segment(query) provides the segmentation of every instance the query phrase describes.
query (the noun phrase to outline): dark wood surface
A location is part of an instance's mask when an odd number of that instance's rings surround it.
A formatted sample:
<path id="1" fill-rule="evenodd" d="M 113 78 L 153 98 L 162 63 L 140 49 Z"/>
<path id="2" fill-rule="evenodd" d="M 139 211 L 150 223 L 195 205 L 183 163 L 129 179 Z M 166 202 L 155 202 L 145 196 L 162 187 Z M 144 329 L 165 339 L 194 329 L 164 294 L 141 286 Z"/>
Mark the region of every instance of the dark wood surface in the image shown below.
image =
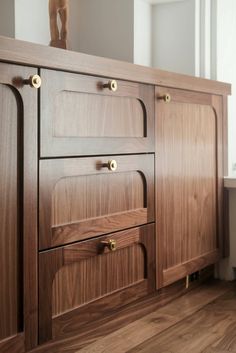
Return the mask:
<path id="1" fill-rule="evenodd" d="M 25 343 L 27 348 L 33 348 L 37 343 L 37 206 L 37 91 L 28 86 L 23 85 L 23 81 L 36 73 L 35 69 L 0 63 L 0 74 L 0 150 L 1 169 L 0 178 L 0 222 L 1 226 L 0 237 L 0 260 L 2 275 L 0 289 L 0 340 L 12 336 L 12 342 L 8 340 L 9 347 L 13 346 L 15 341 L 20 352 L 22 340 L 14 337 L 19 333 L 25 332 Z"/>
<path id="2" fill-rule="evenodd" d="M 154 226 L 150 225 L 117 233 L 58 249 L 42 252 L 39 256 L 39 338 L 41 343 L 67 333 L 76 332 L 80 326 L 106 313 L 130 302 L 155 290 L 155 249 Z M 103 242 L 110 239 L 116 241 L 118 247 L 114 252 L 105 247 Z M 89 305 L 83 308 L 85 304 Z"/>
<path id="3" fill-rule="evenodd" d="M 40 222 L 39 229 L 39 249 L 46 249 L 51 247 L 73 242 L 155 221 L 154 220 L 154 187 L 153 183 L 154 171 L 154 156 L 151 154 L 141 155 L 111 156 L 67 159 L 45 160 L 40 160 L 40 180 L 39 201 L 40 211 L 39 218 Z M 105 164 L 112 159 L 116 159 L 118 166 L 116 172 L 109 171 Z"/>
<path id="4" fill-rule="evenodd" d="M 0 60 L 10 62 L 60 70 L 94 75 L 138 82 L 146 83 L 168 87 L 174 87 L 194 91 L 227 95 L 231 93 L 231 85 L 209 80 L 180 74 L 172 73 L 119 61 L 98 57 L 88 55 L 49 47 L 11 39 L 4 37 L 0 37 Z"/>
<path id="5" fill-rule="evenodd" d="M 222 237 L 222 194 L 223 190 L 222 179 L 223 166 L 222 143 L 222 110 L 221 97 L 202 94 L 198 94 L 166 88 L 157 87 L 156 92 L 156 205 L 156 213 L 158 241 L 157 250 L 157 266 L 158 270 L 157 279 L 159 287 L 166 285 L 197 270 L 197 267 L 201 268 L 218 261 Z M 166 103 L 159 98 L 168 92 L 171 96 L 171 103 Z"/>
<path id="6" fill-rule="evenodd" d="M 109 82 L 109 78 L 103 78 L 46 70 L 41 70 L 42 85 L 41 96 L 41 157 L 88 155 L 153 152 L 154 148 L 154 86 L 117 80 L 118 87 L 117 91 L 113 92 L 103 86 Z"/>
<path id="7" fill-rule="evenodd" d="M 180 281 L 159 291 L 159 293 L 149 296 L 127 306 L 115 312 L 108 316 L 104 315 L 99 321 L 95 321 L 79 329 L 76 335 L 67 336 L 57 341 L 54 340 L 34 350 L 34 353 L 59 353 L 63 352 L 67 353 L 84 352 L 107 352 L 123 353 L 150 339 L 157 334 L 175 325 L 186 318 L 191 318 L 191 315 L 200 310 L 201 308 L 227 292 L 231 287 L 227 284 L 223 284 L 216 281 L 201 285 L 197 284 L 187 290 L 184 281 Z"/>

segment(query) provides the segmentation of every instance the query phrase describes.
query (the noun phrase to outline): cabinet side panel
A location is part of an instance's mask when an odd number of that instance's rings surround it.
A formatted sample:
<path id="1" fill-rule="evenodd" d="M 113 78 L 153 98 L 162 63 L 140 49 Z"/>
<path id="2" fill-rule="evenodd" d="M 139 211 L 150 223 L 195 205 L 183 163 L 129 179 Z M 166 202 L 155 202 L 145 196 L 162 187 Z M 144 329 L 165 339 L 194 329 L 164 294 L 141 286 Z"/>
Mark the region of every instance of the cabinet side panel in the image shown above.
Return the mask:
<path id="1" fill-rule="evenodd" d="M 22 186 L 20 181 L 22 180 L 20 171 L 18 167 L 20 163 L 20 150 L 21 140 L 19 128 L 20 123 L 18 118 L 19 114 L 17 101 L 13 91 L 7 85 L 0 85 L 0 186 L 0 261 L 1 275 L 0 298 L 0 340 L 17 334 L 22 326 L 22 238 L 20 222 L 20 213 L 22 206 L 21 199 L 19 191 Z"/>

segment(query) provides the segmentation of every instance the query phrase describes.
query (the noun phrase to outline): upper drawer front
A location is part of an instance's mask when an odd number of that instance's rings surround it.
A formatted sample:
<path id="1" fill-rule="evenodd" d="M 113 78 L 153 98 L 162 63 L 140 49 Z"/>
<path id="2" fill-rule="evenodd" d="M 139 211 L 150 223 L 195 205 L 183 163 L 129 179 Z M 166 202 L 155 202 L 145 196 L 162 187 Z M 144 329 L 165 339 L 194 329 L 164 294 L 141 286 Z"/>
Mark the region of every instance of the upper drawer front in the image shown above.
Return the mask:
<path id="1" fill-rule="evenodd" d="M 73 242 L 148 223 L 154 221 L 154 194 L 153 185 L 154 157 L 150 154 L 145 155 L 117 156 L 66 159 L 40 160 L 39 223 L 39 241 L 40 249 L 45 249 Z M 117 164 L 117 170 L 108 170 L 108 162 L 114 158 Z"/>
<path id="2" fill-rule="evenodd" d="M 46 70 L 42 70 L 41 75 L 42 79 L 41 100 L 41 157 L 88 155 L 123 153 L 131 153 L 154 152 L 154 86 L 124 81 L 117 81 L 117 90 L 113 91 L 106 87 L 110 79 Z"/>

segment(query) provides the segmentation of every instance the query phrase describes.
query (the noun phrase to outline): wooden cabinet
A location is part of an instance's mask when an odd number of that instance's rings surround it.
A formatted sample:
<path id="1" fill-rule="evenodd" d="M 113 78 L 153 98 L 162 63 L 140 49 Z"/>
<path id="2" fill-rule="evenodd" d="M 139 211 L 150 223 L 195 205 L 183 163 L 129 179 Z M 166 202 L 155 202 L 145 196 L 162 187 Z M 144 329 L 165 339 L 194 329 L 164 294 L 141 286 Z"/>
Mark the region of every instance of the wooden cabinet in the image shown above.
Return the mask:
<path id="1" fill-rule="evenodd" d="M 227 95 L 231 93 L 229 85 L 114 61 L 7 39 L 0 37 L 0 267 L 0 352 L 24 353 L 52 339 L 48 348 L 53 351 L 70 336 L 88 333 L 101 320 L 107 320 L 115 313 L 119 322 L 119 309 L 135 318 L 136 299 L 143 304 L 143 298 L 165 302 L 167 293 L 173 294 L 172 288 L 155 291 L 220 260 L 223 247 L 223 175 L 227 168 Z M 32 76 L 38 73 L 41 78 L 32 81 Z"/>
<path id="2" fill-rule="evenodd" d="M 155 290 L 155 248 L 154 225 L 149 225 L 116 233 L 68 246 L 40 253 L 39 258 L 39 337 L 40 343 L 62 336 L 77 330 L 82 326 L 91 321 L 118 308 L 150 293 Z M 109 240 L 114 243 L 113 249 L 109 244 Z M 67 327 L 65 333 L 65 322 Z"/>
<path id="3" fill-rule="evenodd" d="M 108 86 L 112 84 L 113 79 L 60 72 L 49 70 L 42 70 L 41 74 L 43 85 L 40 104 L 41 108 L 41 157 L 91 155 L 150 152 L 154 152 L 154 86 L 119 80 L 115 81 L 118 87 L 113 88 Z"/>
<path id="4" fill-rule="evenodd" d="M 0 266 L 1 270 L 0 283 L 0 351 L 23 351 L 25 340 L 26 348 L 37 342 L 37 286 L 36 270 L 37 252 L 36 244 L 37 234 L 37 139 L 37 92 L 28 85 L 23 85 L 24 81 L 36 73 L 36 69 L 0 63 Z"/>
<path id="5" fill-rule="evenodd" d="M 156 229 L 158 242 L 157 247 L 157 279 L 158 287 L 165 286 L 200 269 L 218 261 L 220 257 L 220 246 L 222 242 L 222 195 L 223 189 L 222 185 L 223 171 L 223 132 L 224 128 L 222 97 L 214 95 L 197 93 L 181 90 L 156 87 L 156 166 Z M 164 99 L 166 93 L 171 96 L 171 102 L 166 103 Z"/>

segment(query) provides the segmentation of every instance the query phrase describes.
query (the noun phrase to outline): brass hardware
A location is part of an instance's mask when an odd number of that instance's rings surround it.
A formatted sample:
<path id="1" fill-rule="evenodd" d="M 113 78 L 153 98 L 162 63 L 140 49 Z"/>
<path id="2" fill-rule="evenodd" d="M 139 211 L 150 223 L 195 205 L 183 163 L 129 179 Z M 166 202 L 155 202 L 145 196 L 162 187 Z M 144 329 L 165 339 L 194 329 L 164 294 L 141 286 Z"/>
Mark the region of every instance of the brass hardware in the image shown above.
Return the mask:
<path id="1" fill-rule="evenodd" d="M 106 246 L 110 249 L 108 250 L 115 251 L 117 248 L 117 244 L 116 240 L 109 239 L 108 241 L 102 241 L 102 245 L 103 243 L 105 247 Z"/>
<path id="2" fill-rule="evenodd" d="M 29 85 L 34 88 L 39 89 L 41 87 L 42 81 L 40 76 L 38 75 L 33 75 L 32 77 L 31 75 L 29 79 L 24 81 L 24 83 Z"/>
<path id="3" fill-rule="evenodd" d="M 110 91 L 115 92 L 117 91 L 118 87 L 117 81 L 115 80 L 110 80 L 108 83 L 103 85 L 103 88 L 108 88 Z"/>
<path id="4" fill-rule="evenodd" d="M 189 279 L 190 281 L 190 277 L 188 274 L 186 277 L 186 285 L 185 286 L 187 290 L 189 287 L 189 281 L 190 283 Z"/>
<path id="5" fill-rule="evenodd" d="M 159 96 L 158 99 L 161 100 L 162 100 L 166 103 L 170 103 L 171 101 L 171 95 L 169 94 L 164 94 L 163 96 Z"/>
<path id="6" fill-rule="evenodd" d="M 111 171 L 116 171 L 118 166 L 116 161 L 114 160 L 109 160 L 107 164 L 108 169 Z"/>

